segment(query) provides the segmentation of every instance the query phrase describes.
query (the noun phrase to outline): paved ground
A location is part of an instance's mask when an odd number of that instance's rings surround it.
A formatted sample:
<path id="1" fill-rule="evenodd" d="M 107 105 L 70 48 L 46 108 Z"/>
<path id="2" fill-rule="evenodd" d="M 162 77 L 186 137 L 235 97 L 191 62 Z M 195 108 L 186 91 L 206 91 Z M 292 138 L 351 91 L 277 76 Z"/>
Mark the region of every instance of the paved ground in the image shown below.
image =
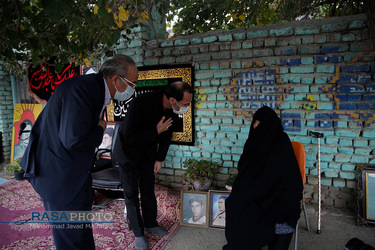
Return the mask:
<path id="1" fill-rule="evenodd" d="M 307 231 L 305 222 L 302 212 L 300 222 L 297 248 L 303 250 L 342 250 L 347 242 L 354 237 L 358 238 L 365 243 L 375 247 L 375 227 L 367 227 L 357 226 L 356 217 L 356 212 L 348 210 L 343 210 L 328 208 L 323 208 L 321 220 L 321 234 L 317 234 L 317 213 L 313 206 L 307 204 L 307 210 L 310 227 L 310 231 Z M 204 229 L 192 227 L 182 226 L 166 247 L 165 250 L 195 250 L 206 249 L 219 250 L 226 243 L 224 230 L 211 228 Z M 289 248 L 294 250 L 294 238 Z M 268 249 L 266 247 L 262 249 Z"/>
<path id="2" fill-rule="evenodd" d="M 317 207 L 312 205 L 306 204 L 310 227 L 310 231 L 307 231 L 305 221 L 302 212 L 299 226 L 298 249 L 303 250 L 342 250 L 347 242 L 354 237 L 358 238 L 365 243 L 375 247 L 375 226 L 357 226 L 356 215 L 356 211 L 329 208 L 323 207 L 321 221 L 321 234 L 317 234 Z M 166 246 L 164 250 L 200 250 L 204 249 L 211 250 L 220 250 L 226 242 L 224 230 L 213 228 L 201 228 L 182 226 L 177 233 Z M 2 171 L 4 164 L 0 164 L 0 176 L 10 175 Z M 294 250 L 294 238 L 289 248 Z M 358 249 L 349 249 L 356 250 Z"/>

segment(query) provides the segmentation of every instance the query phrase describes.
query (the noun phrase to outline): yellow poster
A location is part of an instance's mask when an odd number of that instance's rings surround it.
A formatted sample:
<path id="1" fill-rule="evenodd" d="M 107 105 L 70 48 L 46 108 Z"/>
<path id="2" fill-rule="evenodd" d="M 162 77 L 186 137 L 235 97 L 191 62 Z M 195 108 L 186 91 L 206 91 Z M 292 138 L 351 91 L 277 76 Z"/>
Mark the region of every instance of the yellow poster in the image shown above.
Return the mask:
<path id="1" fill-rule="evenodd" d="M 22 158 L 23 155 L 29 142 L 29 140 L 31 129 L 35 122 L 38 116 L 41 112 L 43 108 L 43 104 L 31 104 L 24 103 L 20 104 L 15 104 L 14 111 L 13 126 L 12 137 L 11 160 L 12 165 L 17 159 Z"/>

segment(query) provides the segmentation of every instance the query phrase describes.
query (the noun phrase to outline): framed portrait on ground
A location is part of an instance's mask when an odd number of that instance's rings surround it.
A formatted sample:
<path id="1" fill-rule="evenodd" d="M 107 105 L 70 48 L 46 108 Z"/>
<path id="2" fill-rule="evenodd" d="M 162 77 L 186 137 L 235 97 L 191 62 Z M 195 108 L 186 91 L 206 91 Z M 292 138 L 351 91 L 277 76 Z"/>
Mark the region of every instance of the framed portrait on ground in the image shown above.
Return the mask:
<path id="1" fill-rule="evenodd" d="M 114 122 L 107 122 L 107 126 L 106 129 L 103 134 L 102 142 L 99 146 L 97 150 L 97 155 L 99 155 L 99 158 L 102 159 L 111 159 L 111 154 L 112 142 L 115 124 L 117 124 Z"/>
<path id="2" fill-rule="evenodd" d="M 359 209 L 358 224 L 375 224 L 375 165 L 363 165 L 357 169 L 358 175 L 358 182 L 359 194 L 358 201 Z"/>
<path id="3" fill-rule="evenodd" d="M 220 191 L 210 190 L 209 193 L 209 201 L 210 199 L 209 208 L 209 226 L 212 227 L 221 228 L 225 229 L 226 210 L 225 206 L 225 202 L 228 197 L 230 193 L 230 191 Z"/>
<path id="4" fill-rule="evenodd" d="M 187 191 L 183 190 L 181 194 L 181 204 L 180 217 L 181 225 L 197 227 L 208 227 L 208 193 L 206 192 L 191 191 Z"/>

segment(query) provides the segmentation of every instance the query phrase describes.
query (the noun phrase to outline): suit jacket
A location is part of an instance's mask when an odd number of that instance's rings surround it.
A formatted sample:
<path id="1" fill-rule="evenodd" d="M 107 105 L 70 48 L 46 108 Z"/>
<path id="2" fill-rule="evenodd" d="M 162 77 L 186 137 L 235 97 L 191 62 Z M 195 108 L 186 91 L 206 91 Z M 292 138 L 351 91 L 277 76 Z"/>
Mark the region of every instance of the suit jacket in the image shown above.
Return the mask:
<path id="1" fill-rule="evenodd" d="M 101 73 L 74 77 L 62 82 L 56 89 L 43 110 L 36 120 L 31 132 L 29 144 L 20 163 L 25 172 L 25 176 L 43 199 L 56 205 L 65 205 L 72 201 L 83 186 L 87 178 L 91 178 L 90 169 L 93 162 L 95 147 L 99 146 L 102 140 L 103 134 L 103 128 L 98 125 L 100 113 L 104 104 L 105 90 L 103 77 Z"/>
<path id="2" fill-rule="evenodd" d="M 165 116 L 165 120 L 171 117 L 176 121 L 177 117 L 170 108 L 165 111 L 164 112 L 162 103 L 163 95 L 163 91 L 154 91 L 156 92 L 146 93 L 135 98 L 130 105 L 127 113 L 120 127 L 112 156 L 114 161 L 119 163 L 123 167 L 136 167 L 139 163 L 154 164 L 156 160 L 161 162 L 165 160 L 166 155 L 168 151 L 173 131 L 173 125 L 166 131 L 158 135 L 156 126 L 162 117 Z"/>

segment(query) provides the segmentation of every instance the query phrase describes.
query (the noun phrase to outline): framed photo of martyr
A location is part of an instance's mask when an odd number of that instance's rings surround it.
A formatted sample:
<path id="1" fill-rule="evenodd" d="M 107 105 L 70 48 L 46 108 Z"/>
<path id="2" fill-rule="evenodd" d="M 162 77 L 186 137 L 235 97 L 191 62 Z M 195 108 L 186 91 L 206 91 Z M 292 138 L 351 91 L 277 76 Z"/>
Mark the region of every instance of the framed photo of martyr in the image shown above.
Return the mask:
<path id="1" fill-rule="evenodd" d="M 226 214 L 225 202 L 228 197 L 230 193 L 230 191 L 220 191 L 210 190 L 209 195 L 210 204 L 209 207 L 209 225 L 210 227 L 223 228 L 224 230 L 225 226 Z"/>
<path id="2" fill-rule="evenodd" d="M 208 227 L 208 192 L 186 191 L 182 191 L 181 196 L 181 200 L 180 221 L 181 225 L 197 227 L 204 227 L 204 228 Z"/>
<path id="3" fill-rule="evenodd" d="M 359 181 L 358 185 L 360 190 L 359 191 L 360 197 L 358 198 L 359 206 L 359 217 L 363 220 L 358 222 L 361 224 L 375 224 L 375 166 L 371 165 L 367 165 L 362 169 L 358 175 L 358 181 Z"/>
<path id="4" fill-rule="evenodd" d="M 99 146 L 97 150 L 97 155 L 102 159 L 111 159 L 111 153 L 113 137 L 114 129 L 116 123 L 114 122 L 107 122 L 107 126 L 106 129 L 103 134 L 102 142 Z"/>

